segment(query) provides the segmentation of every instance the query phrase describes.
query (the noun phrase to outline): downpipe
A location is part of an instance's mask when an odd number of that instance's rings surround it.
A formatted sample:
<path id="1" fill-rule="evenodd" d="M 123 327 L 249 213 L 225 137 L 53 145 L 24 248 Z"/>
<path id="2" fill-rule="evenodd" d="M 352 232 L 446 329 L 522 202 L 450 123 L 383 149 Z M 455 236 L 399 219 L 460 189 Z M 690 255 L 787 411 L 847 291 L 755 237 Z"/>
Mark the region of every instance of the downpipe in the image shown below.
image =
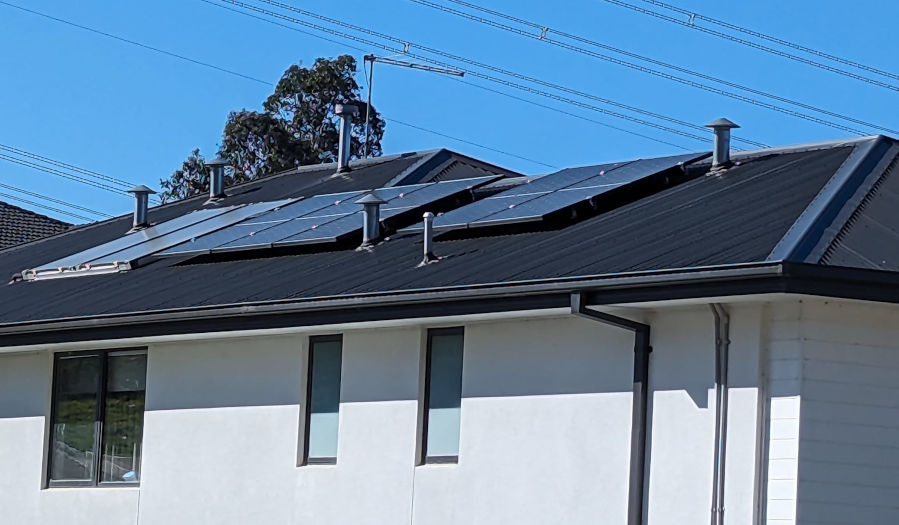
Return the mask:
<path id="1" fill-rule="evenodd" d="M 730 316 L 724 306 L 714 302 L 710 307 L 713 313 L 715 326 L 715 381 L 716 413 L 714 451 L 713 490 L 712 494 L 711 525 L 724 525 L 724 500 L 728 402 L 728 363 L 730 340 L 729 336 L 730 328 Z"/>
<path id="2" fill-rule="evenodd" d="M 652 350 L 650 343 L 650 326 L 623 317 L 588 309 L 586 302 L 586 293 L 571 293 L 571 313 L 580 317 L 634 332 L 634 358 L 632 415 L 627 520 L 627 525 L 642 525 L 644 513 L 644 494 L 646 463 L 646 440 L 648 427 L 647 412 L 649 368 L 649 355 Z"/>

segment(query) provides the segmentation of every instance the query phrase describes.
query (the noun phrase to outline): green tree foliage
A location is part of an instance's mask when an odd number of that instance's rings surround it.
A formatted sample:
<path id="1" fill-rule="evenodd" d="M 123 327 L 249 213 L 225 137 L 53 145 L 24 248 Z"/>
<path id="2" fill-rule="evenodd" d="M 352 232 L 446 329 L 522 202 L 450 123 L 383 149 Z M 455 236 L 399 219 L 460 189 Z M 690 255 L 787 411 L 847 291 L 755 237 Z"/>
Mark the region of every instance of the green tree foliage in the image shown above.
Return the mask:
<path id="1" fill-rule="evenodd" d="M 265 101 L 261 112 L 245 110 L 231 112 L 225 125 L 219 155 L 229 160 L 232 170 L 226 181 L 227 185 L 243 182 L 303 165 L 335 161 L 338 153 L 339 131 L 339 120 L 334 113 L 334 106 L 338 103 L 357 105 L 359 113 L 353 120 L 351 139 L 351 158 L 359 158 L 363 155 L 364 129 L 366 103 L 361 96 L 361 90 L 355 79 L 357 64 L 352 56 L 344 55 L 332 60 L 323 58 L 318 58 L 310 69 L 294 64 L 286 70 L 273 92 Z M 198 150 L 194 150 L 181 167 L 168 178 L 161 181 L 163 201 L 177 200 L 208 191 L 210 170 Z M 378 157 L 382 153 L 380 144 L 386 124 L 373 106 L 370 115 L 369 155 Z"/>

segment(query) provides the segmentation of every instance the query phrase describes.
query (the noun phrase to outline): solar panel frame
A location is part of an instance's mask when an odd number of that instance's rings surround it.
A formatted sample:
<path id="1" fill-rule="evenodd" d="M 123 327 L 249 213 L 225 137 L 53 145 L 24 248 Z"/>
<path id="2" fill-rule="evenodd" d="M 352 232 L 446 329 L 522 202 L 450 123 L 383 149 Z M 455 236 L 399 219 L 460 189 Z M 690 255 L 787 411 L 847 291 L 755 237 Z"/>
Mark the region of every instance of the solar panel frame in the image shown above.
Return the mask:
<path id="1" fill-rule="evenodd" d="M 541 221 L 548 215 L 593 198 L 622 186 L 635 183 L 683 163 L 705 157 L 708 153 L 703 152 L 582 167 L 578 168 L 569 168 L 531 180 L 526 183 L 435 217 L 434 230 L 444 232 L 455 229 L 485 227 L 512 223 Z M 417 225 L 405 231 L 421 229 L 422 225 Z"/>
<path id="2" fill-rule="evenodd" d="M 161 252 L 162 256 L 194 254 L 210 254 L 336 241 L 360 232 L 363 226 L 362 207 L 355 202 L 367 193 L 374 192 L 386 203 L 381 206 L 380 215 L 382 221 L 419 209 L 439 200 L 452 197 L 466 190 L 500 179 L 501 174 L 467 179 L 426 183 L 336 194 L 310 196 L 294 204 L 231 226 L 221 231 L 211 234 L 211 239 L 200 238 L 193 241 L 194 250 L 186 243 L 182 246 Z M 314 203 L 337 199 L 327 205 L 318 206 Z M 300 210 L 311 210 L 306 213 L 295 213 Z M 227 239 L 216 244 L 216 239 Z"/>
<path id="3" fill-rule="evenodd" d="M 140 244 L 154 238 L 200 222 L 218 214 L 225 213 L 230 208 L 220 208 L 195 211 L 147 228 L 126 234 L 116 239 L 65 257 L 38 266 L 33 269 L 37 271 L 48 269 L 70 268 Z"/>

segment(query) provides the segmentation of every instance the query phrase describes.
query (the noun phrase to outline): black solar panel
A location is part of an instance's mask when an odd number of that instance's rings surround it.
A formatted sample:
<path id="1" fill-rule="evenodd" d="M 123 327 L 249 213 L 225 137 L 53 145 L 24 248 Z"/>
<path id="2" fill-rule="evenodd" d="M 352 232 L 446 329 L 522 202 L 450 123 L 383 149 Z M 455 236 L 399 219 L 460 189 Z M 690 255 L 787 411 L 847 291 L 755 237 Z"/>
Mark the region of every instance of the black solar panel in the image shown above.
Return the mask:
<path id="1" fill-rule="evenodd" d="M 487 226 L 505 223 L 538 221 L 549 214 L 554 213 L 612 190 L 642 180 L 683 163 L 690 162 L 709 155 L 706 152 L 689 154 L 567 169 L 532 180 L 526 183 L 436 217 L 434 223 L 435 230 L 444 230 Z"/>
<path id="2" fill-rule="evenodd" d="M 331 242 L 356 233 L 362 229 L 362 206 L 355 202 L 368 192 L 351 192 L 311 196 L 243 221 L 228 228 L 195 238 L 161 252 L 157 255 L 166 256 L 224 252 L 313 243 Z M 497 180 L 499 175 L 469 179 L 382 188 L 373 191 L 387 203 L 381 206 L 381 220 L 397 216 L 402 213 L 420 210 L 439 200 L 457 195 L 478 186 Z"/>

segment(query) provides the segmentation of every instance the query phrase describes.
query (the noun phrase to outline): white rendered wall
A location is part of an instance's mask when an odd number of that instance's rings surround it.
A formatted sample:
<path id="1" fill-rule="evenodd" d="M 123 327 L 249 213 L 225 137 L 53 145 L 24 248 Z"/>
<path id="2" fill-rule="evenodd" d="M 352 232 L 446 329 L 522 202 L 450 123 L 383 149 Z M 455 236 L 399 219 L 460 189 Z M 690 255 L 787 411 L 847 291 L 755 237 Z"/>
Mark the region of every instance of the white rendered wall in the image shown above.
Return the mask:
<path id="1" fill-rule="evenodd" d="M 423 327 L 349 331 L 344 333 L 338 465 L 298 467 L 302 350 L 306 336 L 267 336 L 154 344 L 149 347 L 146 415 L 139 509 L 136 489 L 40 489 L 50 377 L 50 354 L 0 356 L 0 505 L 25 523 L 102 523 L 136 523 L 140 525 L 277 523 L 458 525 L 508 523 L 624 524 L 627 504 L 633 364 L 633 334 L 592 321 L 569 317 L 476 323 L 466 325 L 459 465 L 414 465 Z M 647 497 L 649 525 L 703 523 L 709 521 L 714 427 L 714 342 L 711 310 L 706 307 L 662 310 L 645 319 L 653 325 L 650 391 L 652 431 Z M 725 504 L 727 525 L 749 525 L 753 519 L 758 451 L 756 445 L 758 390 L 764 319 L 760 306 L 732 307 L 731 409 Z"/>
<path id="2" fill-rule="evenodd" d="M 466 329 L 459 465 L 425 465 L 415 470 L 415 502 L 413 523 L 422 525 L 587 523 L 625 523 L 626 516 L 633 364 L 633 335 L 592 321 L 570 318 L 472 325 Z"/>
<path id="3" fill-rule="evenodd" d="M 47 444 L 45 432 L 50 404 L 52 356 L 46 353 L 0 355 L 0 523 L 19 524 L 63 524 L 72 525 L 125 524 L 132 525 L 137 522 L 139 490 L 135 488 L 62 488 L 44 489 L 44 461 Z"/>
<path id="4" fill-rule="evenodd" d="M 899 523 L 899 322 L 899 308 L 883 305 L 863 305 L 859 303 L 808 301 L 802 305 L 801 419 L 799 437 L 798 498 L 798 523 L 802 525 L 835 524 L 874 525 Z"/>

